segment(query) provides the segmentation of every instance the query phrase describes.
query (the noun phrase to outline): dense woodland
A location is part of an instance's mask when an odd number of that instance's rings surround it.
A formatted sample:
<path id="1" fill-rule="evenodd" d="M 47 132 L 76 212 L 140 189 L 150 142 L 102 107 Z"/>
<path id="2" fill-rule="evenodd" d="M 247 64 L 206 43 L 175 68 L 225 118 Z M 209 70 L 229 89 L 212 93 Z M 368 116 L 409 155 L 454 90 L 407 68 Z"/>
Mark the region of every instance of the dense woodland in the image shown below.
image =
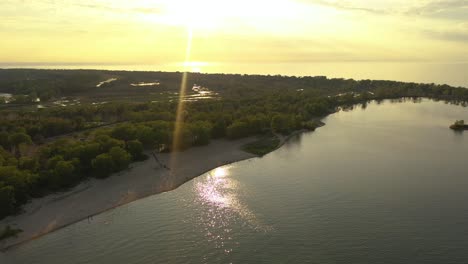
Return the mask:
<path id="1" fill-rule="evenodd" d="M 173 136 L 178 100 L 168 100 L 160 95 L 160 91 L 179 92 L 182 73 L 39 70 L 0 70 L 0 93 L 9 93 L 13 95 L 11 103 L 0 102 L 0 194 L 0 218 L 15 213 L 30 199 L 68 188 L 89 177 L 103 178 L 128 167 L 131 162 L 146 159 L 145 150 L 158 151 L 178 151 L 195 146 L 208 144 L 212 139 L 221 138 L 235 139 L 249 136 L 276 133 L 287 134 L 300 129 L 315 129 L 314 118 L 334 112 L 339 107 L 344 107 L 373 100 L 426 97 L 465 105 L 468 100 L 468 90 L 444 85 L 405 83 L 386 81 L 359 81 L 321 77 L 298 77 L 212 74 L 188 74 L 188 83 L 202 85 L 219 94 L 217 98 L 186 103 L 180 124 L 182 128 L 180 149 L 172 149 Z M 80 98 L 81 104 L 36 109 L 39 97 L 41 104 L 64 98 Z M 129 84 L 137 82 L 150 82 L 156 80 L 161 84 L 156 87 L 135 88 Z M 110 78 L 116 78 L 116 81 L 96 88 L 96 84 Z M 93 104 L 97 100 L 104 103 Z M 151 92 L 154 96 L 147 98 Z"/>

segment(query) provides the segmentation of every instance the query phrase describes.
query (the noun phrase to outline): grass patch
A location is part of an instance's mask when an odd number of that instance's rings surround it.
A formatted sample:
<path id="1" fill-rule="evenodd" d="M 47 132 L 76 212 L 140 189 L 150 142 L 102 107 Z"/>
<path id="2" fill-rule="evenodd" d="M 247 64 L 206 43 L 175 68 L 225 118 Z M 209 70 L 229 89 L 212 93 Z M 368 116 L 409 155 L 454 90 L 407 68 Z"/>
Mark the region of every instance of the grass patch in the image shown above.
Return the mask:
<path id="1" fill-rule="evenodd" d="M 269 136 L 263 137 L 256 141 L 245 145 L 241 148 L 245 151 L 256 155 L 262 156 L 269 153 L 277 148 L 280 141 L 276 136 L 273 135 Z"/>
<path id="2" fill-rule="evenodd" d="M 11 228 L 8 224 L 1 232 L 0 230 L 0 240 L 2 240 L 11 237 L 16 237 L 18 233 L 22 232 L 22 230 L 20 229 Z"/>

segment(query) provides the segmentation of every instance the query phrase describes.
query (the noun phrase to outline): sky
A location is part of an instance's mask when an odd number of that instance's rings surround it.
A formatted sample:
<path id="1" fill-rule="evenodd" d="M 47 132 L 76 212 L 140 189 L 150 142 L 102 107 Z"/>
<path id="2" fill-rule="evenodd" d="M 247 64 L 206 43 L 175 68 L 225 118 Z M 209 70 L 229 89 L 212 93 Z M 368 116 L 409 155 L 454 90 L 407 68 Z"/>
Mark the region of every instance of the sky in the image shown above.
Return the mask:
<path id="1" fill-rule="evenodd" d="M 38 63 L 53 64 L 183 64 L 198 69 L 209 63 L 293 63 L 354 62 L 411 62 L 434 63 L 468 63 L 468 0 L 352 0 L 344 1 L 322 0 L 237 0 L 233 1 L 213 0 L 94 0 L 0 0 L 0 63 L 7 64 Z M 189 56 L 186 56 L 188 43 L 190 43 Z"/>

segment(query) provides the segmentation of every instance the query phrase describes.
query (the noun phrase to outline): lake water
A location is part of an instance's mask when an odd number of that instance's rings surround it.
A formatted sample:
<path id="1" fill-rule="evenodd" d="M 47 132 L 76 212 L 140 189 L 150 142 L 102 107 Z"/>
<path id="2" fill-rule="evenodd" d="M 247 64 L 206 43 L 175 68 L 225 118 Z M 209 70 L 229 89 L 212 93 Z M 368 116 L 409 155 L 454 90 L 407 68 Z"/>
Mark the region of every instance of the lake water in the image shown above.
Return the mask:
<path id="1" fill-rule="evenodd" d="M 314 132 L 298 136 L 280 149 L 264 157 L 245 161 L 213 170 L 173 191 L 143 199 L 96 216 L 90 221 L 85 220 L 10 250 L 0 256 L 0 263 L 48 263 L 113 263 L 347 263 L 468 263 L 468 133 L 450 131 L 448 127 L 455 119 L 468 118 L 468 108 L 425 100 L 418 103 L 409 102 L 393 103 L 388 101 L 334 114 L 323 120 L 328 124 Z"/>

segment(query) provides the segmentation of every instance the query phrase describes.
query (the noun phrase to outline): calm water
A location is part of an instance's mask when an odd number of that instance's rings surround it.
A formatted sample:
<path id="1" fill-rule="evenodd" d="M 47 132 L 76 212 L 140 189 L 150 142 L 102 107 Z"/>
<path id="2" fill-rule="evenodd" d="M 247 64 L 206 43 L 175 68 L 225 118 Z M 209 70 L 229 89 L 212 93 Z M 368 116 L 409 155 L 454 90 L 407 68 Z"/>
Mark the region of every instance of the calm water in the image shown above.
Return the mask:
<path id="1" fill-rule="evenodd" d="M 425 100 L 420 103 L 372 103 L 365 109 L 358 107 L 353 110 L 332 115 L 325 120 L 326 126 L 313 133 L 308 133 L 294 139 L 281 149 L 262 158 L 242 162 L 216 169 L 184 185 L 177 190 L 138 201 L 94 217 L 90 223 L 83 221 L 11 250 L 0 256 L 0 263 L 194 263 L 440 263 L 468 263 L 468 133 L 454 133 L 446 127 L 456 119 L 468 118 L 468 109 Z"/>

